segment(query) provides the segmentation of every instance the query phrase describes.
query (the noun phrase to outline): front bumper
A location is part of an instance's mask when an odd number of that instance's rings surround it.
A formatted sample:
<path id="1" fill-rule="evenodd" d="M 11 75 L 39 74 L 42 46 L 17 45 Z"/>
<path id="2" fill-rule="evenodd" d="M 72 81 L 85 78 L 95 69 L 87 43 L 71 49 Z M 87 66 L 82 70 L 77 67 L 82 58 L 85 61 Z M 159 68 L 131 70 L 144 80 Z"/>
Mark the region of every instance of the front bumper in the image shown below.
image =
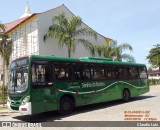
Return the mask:
<path id="1" fill-rule="evenodd" d="M 11 103 L 7 101 L 7 106 L 9 110 L 15 112 L 19 112 L 26 115 L 31 115 L 32 113 L 32 107 L 31 102 L 28 102 L 24 105 L 20 105 L 18 110 L 13 110 L 11 106 Z"/>

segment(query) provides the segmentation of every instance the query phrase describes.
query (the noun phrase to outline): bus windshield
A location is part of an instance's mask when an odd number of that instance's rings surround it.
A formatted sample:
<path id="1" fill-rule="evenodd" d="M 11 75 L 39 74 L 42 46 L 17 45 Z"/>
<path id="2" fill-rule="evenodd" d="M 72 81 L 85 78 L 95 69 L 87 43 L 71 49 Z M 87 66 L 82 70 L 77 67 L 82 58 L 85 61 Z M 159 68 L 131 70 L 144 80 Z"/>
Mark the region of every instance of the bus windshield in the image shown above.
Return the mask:
<path id="1" fill-rule="evenodd" d="M 15 61 L 12 63 L 11 64 L 11 68 L 9 73 L 9 77 L 8 77 L 9 79 L 8 82 L 9 80 L 8 85 L 8 92 L 13 94 L 17 93 L 21 93 L 26 91 L 28 88 L 28 65 L 26 64 L 24 64 L 24 58 L 23 60 L 23 64 L 24 65 L 20 64 L 22 60 Z M 16 64 L 16 66 L 12 65 L 15 64 Z M 26 60 L 27 62 L 27 59 Z"/>

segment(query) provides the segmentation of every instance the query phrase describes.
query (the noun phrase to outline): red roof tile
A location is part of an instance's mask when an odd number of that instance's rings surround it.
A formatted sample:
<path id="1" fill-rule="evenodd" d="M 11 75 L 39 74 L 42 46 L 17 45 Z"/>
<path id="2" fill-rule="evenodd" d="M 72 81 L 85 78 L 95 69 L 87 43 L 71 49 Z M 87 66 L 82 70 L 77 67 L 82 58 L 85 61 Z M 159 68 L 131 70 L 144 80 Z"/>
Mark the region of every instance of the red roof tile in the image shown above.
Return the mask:
<path id="1" fill-rule="evenodd" d="M 12 22 L 8 23 L 5 24 L 6 30 L 6 32 L 9 32 L 18 26 L 26 21 L 32 17 L 36 15 L 37 14 L 31 14 L 33 15 L 29 16 L 16 20 Z"/>

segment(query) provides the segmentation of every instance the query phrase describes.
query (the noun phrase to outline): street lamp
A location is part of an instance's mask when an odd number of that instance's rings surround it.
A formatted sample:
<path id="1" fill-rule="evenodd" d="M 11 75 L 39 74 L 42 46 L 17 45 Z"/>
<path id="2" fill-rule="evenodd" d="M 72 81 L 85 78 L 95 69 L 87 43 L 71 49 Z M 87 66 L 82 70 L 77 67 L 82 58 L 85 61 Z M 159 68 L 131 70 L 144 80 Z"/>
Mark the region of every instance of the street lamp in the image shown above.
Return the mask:
<path id="1" fill-rule="evenodd" d="M 5 64 L 4 55 L 4 51 L 5 47 L 4 49 L 5 45 L 7 45 L 8 42 L 11 41 L 11 38 L 10 38 L 8 39 L 3 43 L 2 44 L 2 51 L 3 55 L 2 53 L 3 63 L 3 82 L 2 95 L 3 105 L 4 107 L 5 102 L 5 98 L 4 100 L 5 94 L 4 90 L 5 84 Z M 0 42 L 3 42 L 3 40 L 4 39 L 0 38 Z"/>

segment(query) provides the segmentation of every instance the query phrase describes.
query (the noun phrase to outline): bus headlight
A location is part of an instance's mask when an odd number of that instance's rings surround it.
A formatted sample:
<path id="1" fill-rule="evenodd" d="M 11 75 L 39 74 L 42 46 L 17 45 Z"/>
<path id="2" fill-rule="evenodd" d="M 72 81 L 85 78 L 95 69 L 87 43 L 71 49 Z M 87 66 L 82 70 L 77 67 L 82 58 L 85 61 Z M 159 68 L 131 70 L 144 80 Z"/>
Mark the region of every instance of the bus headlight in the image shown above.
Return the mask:
<path id="1" fill-rule="evenodd" d="M 24 105 L 29 101 L 30 97 L 31 96 L 26 96 L 23 100 L 21 104 L 22 105 Z"/>

